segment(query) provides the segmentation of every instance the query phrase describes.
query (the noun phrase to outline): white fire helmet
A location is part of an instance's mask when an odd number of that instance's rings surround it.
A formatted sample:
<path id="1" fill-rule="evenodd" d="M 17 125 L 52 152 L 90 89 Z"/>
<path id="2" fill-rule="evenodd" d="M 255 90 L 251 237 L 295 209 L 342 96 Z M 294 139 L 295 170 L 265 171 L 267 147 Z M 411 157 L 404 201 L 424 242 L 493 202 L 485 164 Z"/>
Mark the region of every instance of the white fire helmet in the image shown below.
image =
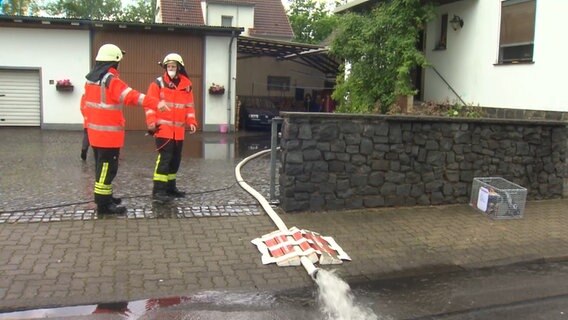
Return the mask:
<path id="1" fill-rule="evenodd" d="M 100 48 L 95 59 L 97 61 L 111 61 L 120 62 L 123 57 L 124 52 L 117 46 L 113 44 L 105 44 L 100 47 Z"/>
<path id="2" fill-rule="evenodd" d="M 168 53 L 164 58 L 162 64 L 163 67 L 166 68 L 167 64 L 171 62 L 175 62 L 179 63 L 182 67 L 184 67 L 184 63 L 182 58 L 179 54 L 175 53 Z"/>

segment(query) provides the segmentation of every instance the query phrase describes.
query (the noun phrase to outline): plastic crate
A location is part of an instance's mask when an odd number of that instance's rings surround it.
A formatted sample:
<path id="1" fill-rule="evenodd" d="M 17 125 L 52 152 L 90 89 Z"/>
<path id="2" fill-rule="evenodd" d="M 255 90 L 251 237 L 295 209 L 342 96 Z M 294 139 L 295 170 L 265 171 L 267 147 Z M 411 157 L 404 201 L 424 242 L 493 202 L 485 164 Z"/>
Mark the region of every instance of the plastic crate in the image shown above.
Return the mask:
<path id="1" fill-rule="evenodd" d="M 500 177 L 477 177 L 473 179 L 470 203 L 471 206 L 493 219 L 518 219 L 523 217 L 527 193 L 527 189 Z"/>

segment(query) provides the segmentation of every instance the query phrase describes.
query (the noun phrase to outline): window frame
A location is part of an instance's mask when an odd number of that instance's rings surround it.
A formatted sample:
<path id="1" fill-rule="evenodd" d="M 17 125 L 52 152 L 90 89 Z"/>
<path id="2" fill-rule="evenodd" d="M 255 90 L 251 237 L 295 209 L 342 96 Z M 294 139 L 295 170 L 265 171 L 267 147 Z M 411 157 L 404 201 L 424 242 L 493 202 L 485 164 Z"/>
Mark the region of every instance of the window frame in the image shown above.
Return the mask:
<path id="1" fill-rule="evenodd" d="M 439 51 L 448 49 L 447 48 L 447 41 L 449 18 L 449 13 L 445 13 L 440 16 L 439 35 L 437 42 L 435 46 L 434 50 Z"/>
<path id="2" fill-rule="evenodd" d="M 267 76 L 267 90 L 270 91 L 290 91 L 290 77 L 288 76 L 269 76 L 271 75 Z"/>
<path id="3" fill-rule="evenodd" d="M 226 27 L 233 27 L 233 21 L 234 17 L 229 15 L 222 15 L 221 18 L 221 26 Z M 230 25 L 225 25 L 225 23 L 224 23 L 226 20 L 230 20 Z"/>
<path id="4" fill-rule="evenodd" d="M 537 0 L 501 0 L 500 22 L 499 31 L 499 39 L 497 61 L 497 65 L 521 64 L 534 63 L 534 47 L 535 41 Z M 527 3 L 532 3 L 532 28 L 531 32 L 533 37 L 529 41 L 513 42 L 504 41 L 504 14 L 504 9 L 507 7 Z M 505 57 L 505 55 L 514 55 L 511 57 Z M 521 35 L 521 37 L 526 36 L 528 39 L 528 35 Z M 511 52 L 516 49 L 519 52 Z M 524 54 L 527 57 L 523 57 Z"/>

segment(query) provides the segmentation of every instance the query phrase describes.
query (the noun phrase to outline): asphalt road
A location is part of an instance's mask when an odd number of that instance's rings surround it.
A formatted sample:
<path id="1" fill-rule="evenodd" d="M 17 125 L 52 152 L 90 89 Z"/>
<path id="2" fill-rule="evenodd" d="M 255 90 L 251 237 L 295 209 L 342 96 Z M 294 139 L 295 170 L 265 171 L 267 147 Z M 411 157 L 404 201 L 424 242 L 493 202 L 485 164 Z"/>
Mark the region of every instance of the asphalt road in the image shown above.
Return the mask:
<path id="1" fill-rule="evenodd" d="M 368 320 L 372 319 L 383 320 L 482 320 L 537 320 L 568 319 L 568 262 L 517 265 L 416 277 L 389 279 L 368 283 L 352 285 L 353 303 L 358 308 L 372 310 L 374 314 L 369 314 L 365 317 L 358 317 L 353 314 L 345 318 L 325 314 L 322 310 L 317 286 L 301 289 L 274 292 L 264 291 L 206 291 L 187 297 L 175 297 L 124 302 L 124 313 L 93 314 L 101 305 L 91 305 L 52 309 L 42 309 L 16 313 L 0 314 L 0 320 L 49 318 L 90 320 L 99 319 L 179 319 L 193 320 L 258 319 Z M 336 305 L 342 305 L 341 299 L 332 301 Z"/>

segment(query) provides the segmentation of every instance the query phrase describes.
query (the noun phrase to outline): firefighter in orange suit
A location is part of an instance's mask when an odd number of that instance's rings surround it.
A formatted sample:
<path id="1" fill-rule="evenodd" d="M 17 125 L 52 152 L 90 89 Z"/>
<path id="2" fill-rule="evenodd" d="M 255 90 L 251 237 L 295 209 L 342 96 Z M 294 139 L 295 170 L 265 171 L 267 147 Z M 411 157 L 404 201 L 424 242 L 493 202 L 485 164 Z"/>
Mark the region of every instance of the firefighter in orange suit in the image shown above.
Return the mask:
<path id="1" fill-rule="evenodd" d="M 120 48 L 113 44 L 105 44 L 99 48 L 93 69 L 86 76 L 84 99 L 84 111 L 89 142 L 93 149 L 95 157 L 96 178 L 94 189 L 94 196 L 98 214 L 122 214 L 126 212 L 126 208 L 119 205 L 122 199 L 113 197 L 112 182 L 118 171 L 118 162 L 120 149 L 124 143 L 124 128 L 125 122 L 122 110 L 123 106 L 140 106 L 162 110 L 168 109 L 165 103 L 154 97 L 149 97 L 131 88 L 119 78 L 118 67 L 124 53 Z"/>
<path id="2" fill-rule="evenodd" d="M 164 100 L 169 110 L 164 112 L 158 112 L 150 108 L 146 108 L 146 120 L 149 132 L 154 135 L 158 154 L 153 176 L 153 199 L 158 202 L 166 202 L 176 198 L 184 197 L 185 193 L 178 189 L 176 183 L 176 176 L 180 166 L 183 143 L 186 127 L 191 134 L 196 132 L 197 128 L 192 87 L 192 83 L 187 75 L 182 57 L 176 53 L 167 54 L 161 64 L 165 70 L 164 74 L 151 83 L 146 95 L 157 99 Z"/>

